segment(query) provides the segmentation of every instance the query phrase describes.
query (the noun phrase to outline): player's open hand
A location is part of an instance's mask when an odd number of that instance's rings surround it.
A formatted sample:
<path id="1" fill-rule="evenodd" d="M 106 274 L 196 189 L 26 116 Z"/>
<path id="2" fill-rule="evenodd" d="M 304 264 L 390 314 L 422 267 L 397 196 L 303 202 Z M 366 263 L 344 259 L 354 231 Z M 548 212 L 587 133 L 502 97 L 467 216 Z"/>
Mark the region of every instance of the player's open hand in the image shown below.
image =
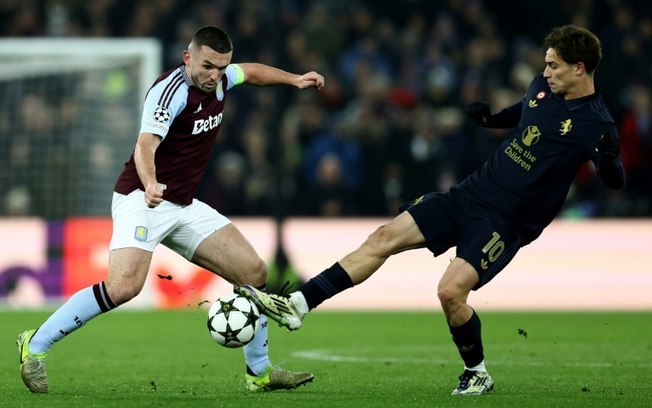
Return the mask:
<path id="1" fill-rule="evenodd" d="M 321 90 L 325 83 L 324 77 L 320 74 L 314 71 L 311 71 L 300 76 L 296 85 L 299 89 L 314 88 Z"/>

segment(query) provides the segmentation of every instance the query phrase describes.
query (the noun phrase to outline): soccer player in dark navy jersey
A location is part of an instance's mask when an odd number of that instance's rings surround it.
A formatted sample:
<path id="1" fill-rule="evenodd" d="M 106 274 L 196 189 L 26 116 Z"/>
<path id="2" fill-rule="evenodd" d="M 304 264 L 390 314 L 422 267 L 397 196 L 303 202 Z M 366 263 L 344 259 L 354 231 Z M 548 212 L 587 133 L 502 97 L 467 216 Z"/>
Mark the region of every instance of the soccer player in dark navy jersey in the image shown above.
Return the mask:
<path id="1" fill-rule="evenodd" d="M 134 151 L 115 184 L 112 206 L 113 233 L 110 245 L 109 270 L 105 280 L 76 293 L 37 329 L 24 331 L 18 337 L 22 380 L 32 392 L 43 393 L 49 391 L 45 367 L 45 358 L 52 345 L 100 314 L 111 310 L 135 297 L 143 288 L 155 247 L 161 243 L 192 262 L 220 276 L 234 285 L 250 284 L 263 290 L 267 277 L 266 265 L 246 239 L 229 219 L 204 203 L 193 198 L 210 157 L 221 124 L 228 91 L 239 84 L 264 85 L 287 84 L 300 89 L 323 88 L 324 77 L 313 71 L 300 76 L 267 65 L 254 63 L 232 64 L 233 46 L 228 35 L 219 28 L 207 26 L 196 31 L 187 50 L 183 52 L 183 63 L 161 75 L 149 90 L 145 99 L 139 136 Z M 285 370 L 270 363 L 267 345 L 267 316 L 261 315 L 260 329 L 253 341 L 244 347 L 246 367 L 245 386 L 249 391 L 263 391 L 277 389 L 291 389 L 313 380 L 312 374 Z"/>
<path id="2" fill-rule="evenodd" d="M 584 163 L 592 160 L 599 175 L 608 186 L 617 189 L 624 185 L 624 173 L 619 157 L 619 144 L 615 124 L 594 84 L 593 75 L 602 55 L 599 39 L 588 30 L 572 26 L 554 28 L 544 40 L 546 69 L 534 78 L 522 100 L 493 115 L 487 102 L 476 102 L 467 107 L 467 113 L 482 127 L 515 128 L 482 167 L 445 193 L 435 192 L 427 194 L 405 205 L 402 212 L 390 222 L 374 231 L 360 247 L 286 297 L 265 294 L 250 286 L 243 286 L 237 290 L 251 299 L 272 318 L 292 331 L 298 329 L 305 314 L 332 296 L 367 279 L 391 256 L 408 250 L 426 247 L 436 256 L 455 246 L 457 253 L 440 280 L 437 293 L 452 336 L 464 363 L 464 369 L 453 395 L 481 395 L 493 389 L 493 380 L 485 367 L 480 318 L 467 301 L 470 291 L 479 289 L 493 278 L 507 265 L 520 248 L 536 239 L 556 215 L 562 206 L 577 172 Z"/>

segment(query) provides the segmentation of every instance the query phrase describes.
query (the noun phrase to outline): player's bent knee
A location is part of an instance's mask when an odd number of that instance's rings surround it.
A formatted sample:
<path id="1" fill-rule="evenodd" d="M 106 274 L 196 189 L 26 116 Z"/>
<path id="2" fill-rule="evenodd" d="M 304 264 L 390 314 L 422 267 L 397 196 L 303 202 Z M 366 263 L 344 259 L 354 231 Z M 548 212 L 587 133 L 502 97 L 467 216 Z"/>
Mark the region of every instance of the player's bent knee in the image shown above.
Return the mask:
<path id="1" fill-rule="evenodd" d="M 139 287 L 135 285 L 110 285 L 107 281 L 107 292 L 113 303 L 118 306 L 127 302 L 136 297 L 140 293 L 142 286 Z"/>
<path id="2" fill-rule="evenodd" d="M 447 288 L 439 288 L 437 292 L 437 296 L 440 301 L 441 305 L 448 304 L 454 301 L 455 297 L 454 293 L 450 290 Z"/>
<path id="3" fill-rule="evenodd" d="M 457 287 L 451 286 L 442 286 L 438 288 L 437 295 L 443 307 L 452 306 L 463 303 L 466 296 L 466 292 L 461 290 Z"/>
<path id="4" fill-rule="evenodd" d="M 386 226 L 381 226 L 368 236 L 367 240 L 364 242 L 363 246 L 368 251 L 376 255 L 380 255 L 388 253 L 391 241 L 390 242 L 391 237 Z"/>

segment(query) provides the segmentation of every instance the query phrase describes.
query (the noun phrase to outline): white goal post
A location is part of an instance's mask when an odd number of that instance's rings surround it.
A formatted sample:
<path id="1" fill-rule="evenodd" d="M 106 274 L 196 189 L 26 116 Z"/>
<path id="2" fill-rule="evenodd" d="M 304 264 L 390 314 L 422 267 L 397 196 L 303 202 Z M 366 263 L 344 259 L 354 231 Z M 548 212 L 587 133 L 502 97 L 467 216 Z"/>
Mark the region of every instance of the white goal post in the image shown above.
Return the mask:
<path id="1" fill-rule="evenodd" d="M 49 219 L 62 219 L 77 215 L 109 215 L 113 184 L 117 174 L 133 149 L 138 130 L 143 100 L 148 89 L 161 72 L 163 55 L 161 43 L 153 38 L 124 39 L 37 38 L 13 39 L 0 39 L 0 160 L 3 164 L 0 174 L 0 216 L 37 216 Z"/>
<path id="2" fill-rule="evenodd" d="M 161 72 L 162 49 L 161 44 L 158 40 L 150 38 L 128 39 L 104 39 L 98 38 L 92 39 L 70 38 L 35 38 L 15 39 L 0 39 L 0 80 L 19 78 L 47 73 L 54 74 L 79 69 L 118 65 L 126 60 L 138 60 L 139 93 L 142 100 L 151 84 Z"/>

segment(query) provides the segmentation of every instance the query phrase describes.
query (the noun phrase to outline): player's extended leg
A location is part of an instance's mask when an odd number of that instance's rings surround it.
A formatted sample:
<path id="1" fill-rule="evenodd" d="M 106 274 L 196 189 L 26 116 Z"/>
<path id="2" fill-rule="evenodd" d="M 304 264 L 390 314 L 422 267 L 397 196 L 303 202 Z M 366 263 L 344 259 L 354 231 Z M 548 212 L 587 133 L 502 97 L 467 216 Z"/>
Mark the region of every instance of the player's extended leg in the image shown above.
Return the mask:
<path id="1" fill-rule="evenodd" d="M 124 248 L 110 251 L 109 273 L 106 280 L 81 290 L 76 293 L 47 319 L 39 328 L 22 332 L 17 339 L 20 357 L 21 374 L 23 381 L 32 392 L 45 394 L 48 390 L 48 383 L 45 367 L 45 358 L 53 344 L 72 332 L 83 326 L 89 321 L 98 315 L 113 309 L 119 305 L 126 302 L 138 294 L 143 287 L 151 259 L 152 253 L 141 249 L 133 248 Z"/>
<path id="2" fill-rule="evenodd" d="M 447 320 L 452 337 L 464 362 L 464 372 L 459 378 L 460 382 L 457 388 L 453 391 L 453 395 L 481 395 L 493 389 L 493 379 L 488 374 L 484 364 L 483 346 L 481 336 L 481 323 L 477 314 L 467 303 L 468 296 L 473 287 L 479 282 L 479 277 L 473 266 L 461 258 L 455 258 L 448 267 L 441 279 L 438 286 L 438 296 Z"/>
<path id="3" fill-rule="evenodd" d="M 363 282 L 379 269 L 390 256 L 407 250 L 423 247 L 425 243 L 425 239 L 409 212 L 403 212 L 387 224 L 375 230 L 359 248 L 347 255 L 341 260 L 308 281 L 287 298 L 260 293 L 253 288 L 246 286 L 239 288 L 239 292 L 251 299 L 273 319 L 290 330 L 295 330 L 301 327 L 301 320 L 307 312 L 338 293 Z"/>
<path id="4" fill-rule="evenodd" d="M 192 262 L 214 272 L 235 285 L 250 284 L 264 292 L 267 275 L 267 270 L 265 264 L 248 241 L 233 224 L 227 224 L 210 235 L 200 243 L 192 257 Z M 313 374 L 301 372 L 291 372 L 272 365 L 269 358 L 268 349 L 268 324 L 266 315 L 260 314 L 260 328 L 253 340 L 244 347 L 244 353 L 247 372 L 245 376 L 245 387 L 250 391 L 265 391 L 279 389 L 292 389 L 309 382 L 313 380 Z"/>

